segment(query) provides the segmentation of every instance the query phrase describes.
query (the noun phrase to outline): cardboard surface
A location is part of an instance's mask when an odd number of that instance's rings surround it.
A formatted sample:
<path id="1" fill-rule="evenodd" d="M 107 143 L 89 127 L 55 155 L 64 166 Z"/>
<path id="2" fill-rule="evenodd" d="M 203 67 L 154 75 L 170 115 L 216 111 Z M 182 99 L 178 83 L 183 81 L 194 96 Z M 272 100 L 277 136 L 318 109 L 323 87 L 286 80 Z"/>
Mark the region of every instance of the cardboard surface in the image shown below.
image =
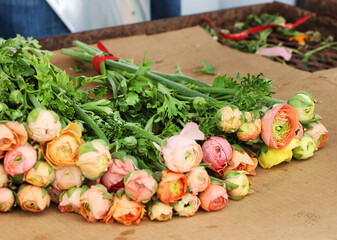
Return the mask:
<path id="1" fill-rule="evenodd" d="M 276 93 L 275 97 L 287 99 L 294 93 L 300 90 L 309 92 L 320 102 L 315 111 L 323 117 L 323 121 L 330 133 L 330 138 L 326 145 L 316 153 L 314 157 L 304 161 L 298 161 L 294 160 L 290 163 L 283 163 L 268 170 L 257 167 L 257 176 L 249 178 L 253 185 L 254 193 L 239 201 L 230 200 L 221 211 L 207 213 L 201 209 L 195 216 L 189 218 L 177 217 L 170 221 L 161 223 L 160 222 L 144 221 L 138 226 L 125 226 L 118 223 L 106 224 L 101 223 L 89 224 L 81 215 L 66 213 L 60 213 L 55 205 L 43 212 L 37 214 L 26 212 L 16 209 L 12 212 L 0 215 L 0 239 L 32 239 L 36 240 L 45 239 L 51 240 L 62 239 L 113 239 L 117 240 L 146 239 L 301 239 L 337 239 L 336 225 L 337 221 L 337 163 L 335 155 L 335 150 L 337 130 L 337 108 L 335 95 L 337 88 L 337 80 L 325 75 L 307 73 L 269 60 L 259 56 L 239 52 L 219 44 L 210 37 L 200 27 L 196 27 L 150 36 L 138 36 L 104 41 L 109 50 L 118 56 L 125 59 L 130 58 L 140 61 L 146 49 L 148 53 L 148 60 L 162 61 L 153 65 L 152 69 L 169 73 L 175 72 L 174 66 L 178 61 L 184 74 L 201 79 L 209 84 L 215 76 L 192 74 L 192 70 L 201 67 L 201 59 L 205 59 L 216 67 L 216 72 L 233 76 L 238 72 L 243 75 L 247 73 L 256 74 L 263 72 L 265 76 L 273 80 Z M 73 65 L 78 63 L 70 57 L 62 55 L 56 50 L 56 56 L 51 59 L 56 65 L 66 70 L 70 75 L 74 75 Z M 96 74 L 92 71 L 86 71 L 87 75 Z"/>

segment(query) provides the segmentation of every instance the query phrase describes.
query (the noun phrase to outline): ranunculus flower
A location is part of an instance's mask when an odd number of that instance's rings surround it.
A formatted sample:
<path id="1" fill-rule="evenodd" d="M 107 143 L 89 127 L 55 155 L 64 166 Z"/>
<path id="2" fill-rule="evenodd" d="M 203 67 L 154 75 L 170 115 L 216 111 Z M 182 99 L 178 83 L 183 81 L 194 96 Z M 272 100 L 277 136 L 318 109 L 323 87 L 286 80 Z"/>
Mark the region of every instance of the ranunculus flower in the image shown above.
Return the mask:
<path id="1" fill-rule="evenodd" d="M 55 171 L 47 162 L 40 160 L 34 165 L 34 167 L 27 171 L 24 176 L 25 181 L 35 186 L 38 186 L 43 187 L 48 185 L 54 180 L 55 176 Z"/>
<path id="2" fill-rule="evenodd" d="M 188 193 L 182 197 L 179 201 L 173 204 L 173 207 L 175 211 L 179 216 L 183 216 L 188 217 L 193 216 L 198 210 L 201 203 L 199 198 L 196 196 L 190 193 Z"/>
<path id="3" fill-rule="evenodd" d="M 197 195 L 200 192 L 204 191 L 210 184 L 210 178 L 207 172 L 204 167 L 200 166 L 199 166 L 189 171 L 191 172 L 187 173 L 187 181 L 189 190 L 191 191 L 193 195 Z"/>
<path id="4" fill-rule="evenodd" d="M 187 184 L 187 177 L 182 173 L 178 173 L 165 169 L 165 170 L 161 172 L 162 176 L 162 178 L 158 185 L 158 187 L 157 194 L 159 199 L 166 204 L 176 202 L 184 196 L 186 192 Z"/>
<path id="5" fill-rule="evenodd" d="M 298 125 L 295 131 L 295 133 L 294 138 L 299 139 L 301 139 L 304 133 L 304 128 L 301 123 L 298 123 Z"/>
<path id="6" fill-rule="evenodd" d="M 33 167 L 37 161 L 37 152 L 29 143 L 25 143 L 25 144 L 20 146 L 13 150 L 6 152 L 4 160 L 4 166 L 6 171 L 9 175 L 13 176 L 17 174 L 22 174 L 24 173 Z"/>
<path id="7" fill-rule="evenodd" d="M 288 100 L 288 104 L 295 108 L 297 112 L 299 117 L 299 121 L 302 123 L 308 123 L 314 119 L 315 115 L 314 113 L 316 100 L 315 99 L 311 94 L 301 91 L 303 92 L 297 92 Z"/>
<path id="8" fill-rule="evenodd" d="M 40 143 L 49 141 L 55 138 L 59 134 L 61 129 L 61 125 L 59 120 L 59 116 L 54 112 L 49 110 L 37 109 L 33 109 L 29 114 L 27 120 L 27 129 L 30 137 L 34 140 Z"/>
<path id="9" fill-rule="evenodd" d="M 73 188 L 66 190 L 62 192 L 59 198 L 60 200 L 58 207 L 61 212 L 74 212 L 78 213 L 80 211 L 81 205 L 80 197 L 81 197 L 82 188 L 74 187 Z"/>
<path id="10" fill-rule="evenodd" d="M 217 123 L 221 130 L 228 133 L 232 133 L 237 131 L 241 124 L 241 112 L 236 106 L 230 105 L 231 106 L 226 106 L 222 108 L 217 112 L 216 117 L 217 118 L 219 119 L 218 123 Z"/>
<path id="11" fill-rule="evenodd" d="M 49 187 L 47 191 L 50 197 L 50 200 L 54 203 L 59 204 L 60 200 L 59 202 L 59 195 L 60 195 L 62 191 L 56 188 L 52 187 L 50 189 Z"/>
<path id="12" fill-rule="evenodd" d="M 299 160 L 307 159 L 311 157 L 318 148 L 317 148 L 313 138 L 310 136 L 306 134 L 304 134 L 300 141 L 300 145 L 296 147 L 292 150 L 293 152 L 293 157 Z"/>
<path id="13" fill-rule="evenodd" d="M 166 221 L 172 219 L 173 211 L 172 209 L 173 207 L 158 200 L 151 203 L 148 208 L 148 214 L 151 220 L 164 221 Z"/>
<path id="14" fill-rule="evenodd" d="M 286 147 L 295 136 L 295 132 L 297 128 L 299 123 L 297 111 L 293 107 L 288 104 L 275 104 L 271 109 L 266 112 L 262 118 L 262 128 L 261 137 L 264 142 L 267 146 L 272 148 L 279 149 Z"/>
<path id="15" fill-rule="evenodd" d="M 228 165 L 229 165 L 232 157 L 232 147 L 226 139 L 221 137 L 213 136 L 215 137 L 211 137 L 204 142 L 202 146 L 203 156 L 203 161 L 211 164 L 209 168 L 217 172 L 221 171 L 224 168 Z"/>
<path id="16" fill-rule="evenodd" d="M 317 122 L 319 123 L 310 123 L 309 125 L 311 128 L 305 131 L 305 133 L 313 138 L 315 143 L 317 147 L 318 148 L 322 147 L 327 141 L 329 138 L 328 130 L 325 127 L 321 122 Z"/>
<path id="17" fill-rule="evenodd" d="M 76 165 L 79 166 L 83 174 L 87 178 L 92 179 L 96 179 L 102 176 L 107 170 L 111 162 L 111 156 L 109 152 L 109 149 L 106 143 L 102 140 L 97 139 L 83 144 L 79 147 L 78 160 L 76 161 Z"/>
<path id="18" fill-rule="evenodd" d="M 84 178 L 81 171 L 79 167 L 75 166 L 69 166 L 58 169 L 55 170 L 55 178 L 52 183 L 52 186 L 57 189 L 63 191 L 61 190 L 66 190 L 71 188 L 74 187 L 79 187 L 82 185 Z"/>
<path id="19" fill-rule="evenodd" d="M 6 122 L 4 123 L 0 123 L 0 157 L 2 156 L 1 152 L 9 151 L 17 148 L 18 146 L 23 145 L 27 142 L 28 138 L 28 136 L 27 132 L 25 128 L 21 123 L 17 122 Z"/>
<path id="20" fill-rule="evenodd" d="M 254 116 L 253 112 L 245 112 L 244 117 L 245 120 L 240 126 L 236 132 L 236 134 L 239 140 L 245 141 L 249 141 L 254 140 L 259 137 L 260 134 L 262 130 L 261 128 L 262 124 L 261 119 L 257 117 L 254 117 Z"/>
<path id="21" fill-rule="evenodd" d="M 261 167 L 266 168 L 270 168 L 283 162 L 290 162 L 293 156 L 292 149 L 298 146 L 299 146 L 300 140 L 294 138 L 287 146 L 287 147 L 281 149 L 269 148 L 266 145 L 262 146 L 260 154 L 258 158 L 259 163 Z"/>
<path id="22" fill-rule="evenodd" d="M 136 169 L 131 159 L 127 157 L 126 158 L 124 162 L 124 160 L 115 158 L 116 159 L 112 159 L 112 163 L 110 165 L 108 170 L 101 178 L 101 183 L 106 186 L 108 190 L 112 189 L 115 185 L 121 182 L 124 178 L 126 174 Z M 122 186 L 124 186 L 123 183 Z"/>
<path id="23" fill-rule="evenodd" d="M 226 189 L 222 186 L 214 184 L 210 184 L 208 188 L 203 192 L 199 194 L 199 198 L 201 202 L 201 208 L 207 211 L 213 211 L 221 209 L 225 206 L 228 200 L 228 197 Z"/>
<path id="24" fill-rule="evenodd" d="M 179 134 L 166 139 L 166 145 L 162 147 L 160 150 L 167 168 L 175 172 L 189 172 L 193 168 L 197 166 L 201 162 L 202 158 L 202 150 L 199 144 L 197 144 L 195 140 L 204 140 L 204 134 L 198 129 L 198 125 L 193 122 L 189 122 Z"/>
<path id="25" fill-rule="evenodd" d="M 113 199 L 113 204 L 104 220 L 105 223 L 109 223 L 114 220 L 115 220 L 125 225 L 133 225 L 131 224 L 139 225 L 143 216 L 144 216 L 145 210 L 145 205 L 142 204 L 138 202 L 131 200 L 130 201 L 124 193 L 120 198 L 116 194 Z"/>
<path id="26" fill-rule="evenodd" d="M 108 193 L 106 188 L 103 185 L 99 184 L 100 185 L 96 185 L 92 186 L 86 191 L 82 194 L 80 198 L 81 206 L 79 213 L 89 222 L 95 222 L 99 220 L 102 220 L 107 216 L 111 202 L 111 198 L 112 198 L 111 194 Z"/>
<path id="27" fill-rule="evenodd" d="M 15 198 L 13 193 L 10 189 L 2 187 L 0 187 L 0 212 L 6 212 L 10 210 L 14 205 L 15 201 Z"/>
<path id="28" fill-rule="evenodd" d="M 0 188 L 5 186 L 9 181 L 8 175 L 7 174 L 5 170 L 3 165 L 1 163 L 0 166 Z"/>
<path id="29" fill-rule="evenodd" d="M 55 138 L 51 141 L 46 143 L 41 144 L 42 154 L 43 152 L 44 157 L 49 164 L 55 169 L 62 168 L 60 167 L 75 165 L 78 158 L 78 152 L 79 146 L 84 142 L 81 138 L 82 134 L 82 131 L 80 127 L 77 123 L 70 123 L 68 126 L 61 130 L 59 136 Z"/>
<path id="30" fill-rule="evenodd" d="M 224 179 L 228 182 L 225 184 L 233 184 L 237 186 L 234 188 L 230 188 L 230 190 L 229 191 L 227 187 L 227 192 L 230 196 L 231 199 L 235 200 L 239 200 L 246 196 L 247 195 L 253 191 L 251 190 L 250 189 L 250 185 L 249 180 L 247 176 L 247 172 L 243 171 L 230 171 L 225 174 Z"/>
<path id="31" fill-rule="evenodd" d="M 253 156 L 250 156 L 247 152 L 242 149 L 242 151 L 235 149 L 234 148 L 232 157 L 231 164 L 225 168 L 220 172 L 218 173 L 222 176 L 224 176 L 227 172 L 231 170 L 235 170 L 239 171 L 242 170 L 246 172 L 250 175 L 256 175 L 256 171 L 255 170 L 258 164 L 258 160 L 254 157 L 255 155 L 253 152 L 249 153 Z"/>
<path id="32" fill-rule="evenodd" d="M 29 185 L 23 184 L 20 188 L 17 195 L 19 204 L 22 210 L 24 210 L 34 212 L 40 212 L 50 205 L 50 197 L 48 194 L 46 189 L 40 187 Z"/>
<path id="33" fill-rule="evenodd" d="M 157 190 L 158 185 L 155 179 L 145 170 L 137 170 L 130 172 L 124 177 L 125 192 L 128 197 L 138 202 L 146 203 L 150 200 Z"/>

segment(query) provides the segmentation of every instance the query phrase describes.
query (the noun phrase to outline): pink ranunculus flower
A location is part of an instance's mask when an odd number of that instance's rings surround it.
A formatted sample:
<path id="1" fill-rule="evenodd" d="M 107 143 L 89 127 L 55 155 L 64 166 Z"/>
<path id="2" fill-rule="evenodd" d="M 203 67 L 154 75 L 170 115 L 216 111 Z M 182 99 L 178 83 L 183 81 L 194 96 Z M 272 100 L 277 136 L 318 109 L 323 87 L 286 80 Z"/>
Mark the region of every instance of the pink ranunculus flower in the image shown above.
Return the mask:
<path id="1" fill-rule="evenodd" d="M 111 162 L 111 156 L 107 144 L 103 140 L 97 139 L 90 142 L 86 142 L 79 147 L 78 158 L 75 165 L 79 166 L 84 176 L 89 179 L 96 179 L 101 177 L 107 170 Z"/>
<path id="2" fill-rule="evenodd" d="M 221 137 L 213 136 L 215 137 L 211 137 L 207 140 L 206 140 L 202 146 L 203 156 L 203 162 L 208 163 L 212 164 L 208 167 L 217 172 L 221 171 L 224 168 L 229 165 L 232 157 L 232 147 L 226 139 Z"/>
<path id="3" fill-rule="evenodd" d="M 32 145 L 28 144 L 30 143 L 24 143 L 26 144 L 22 145 L 15 149 L 7 152 L 5 155 L 4 162 L 4 166 L 6 171 L 9 175 L 13 176 L 17 174 L 22 174 L 24 173 L 33 167 L 37 161 L 37 152 Z"/>
<path id="4" fill-rule="evenodd" d="M 58 207 L 61 212 L 74 212 L 78 213 L 80 211 L 81 205 L 80 199 L 82 190 L 82 188 L 77 187 L 73 187 L 73 188 L 63 191 L 60 196 L 60 201 Z"/>
<path id="5" fill-rule="evenodd" d="M 13 206 L 15 202 L 15 198 L 13 193 L 10 189 L 2 187 L 0 187 L 0 212 L 6 212 L 10 210 Z"/>
<path id="6" fill-rule="evenodd" d="M 99 184 L 100 185 L 96 185 L 92 186 L 86 191 L 81 195 L 80 199 L 81 205 L 79 213 L 89 222 L 96 222 L 100 220 L 102 220 L 107 216 L 111 202 L 111 200 L 112 196 L 108 193 L 106 188 L 103 185 Z"/>
<path id="7" fill-rule="evenodd" d="M 210 185 L 210 178 L 207 172 L 204 167 L 200 166 L 199 166 L 189 171 L 191 172 L 187 173 L 187 181 L 189 190 L 191 191 L 193 195 L 197 195 L 200 191 L 201 192 L 205 191 L 208 186 Z"/>
<path id="8" fill-rule="evenodd" d="M 59 169 L 55 169 L 55 178 L 52 184 L 53 187 L 59 190 L 65 190 L 69 189 L 73 187 L 79 187 L 82 185 L 84 178 L 81 171 L 79 167 L 72 165 L 74 166 L 67 166 Z"/>
<path id="9" fill-rule="evenodd" d="M 0 159 L 5 151 L 9 151 L 15 149 L 21 145 L 25 144 L 27 142 L 28 138 L 28 134 L 25 128 L 21 123 L 17 122 L 7 122 L 3 123 L 0 123 Z"/>
<path id="10" fill-rule="evenodd" d="M 145 170 L 136 170 L 127 174 L 124 179 L 125 191 L 126 195 L 130 198 L 138 202 L 140 202 L 144 203 L 148 202 L 151 198 L 156 192 L 158 187 L 158 184 L 151 174 L 150 174 Z"/>
<path id="11" fill-rule="evenodd" d="M 198 210 L 201 203 L 199 198 L 196 196 L 190 193 L 188 193 L 182 197 L 179 201 L 173 204 L 174 211 L 175 210 L 178 214 L 180 216 L 189 217 L 194 215 Z"/>
<path id="12" fill-rule="evenodd" d="M 311 128 L 305 131 L 305 133 L 313 138 L 317 148 L 319 148 L 323 146 L 327 141 L 329 139 L 329 135 L 328 131 L 324 125 L 320 122 L 316 123 L 312 123 L 308 124 L 313 128 Z"/>
<path id="13" fill-rule="evenodd" d="M 101 178 L 101 183 L 105 186 L 106 186 L 108 190 L 112 189 L 113 187 L 114 186 L 122 181 L 127 173 L 128 173 L 135 170 L 135 167 L 131 159 L 126 157 L 125 161 L 120 159 L 112 159 L 112 163 L 110 165 L 108 170 Z"/>
<path id="14" fill-rule="evenodd" d="M 204 140 L 204 134 L 198 129 L 198 125 L 193 122 L 189 122 L 179 134 L 166 139 L 166 145 L 162 147 L 160 150 L 167 168 L 175 172 L 188 172 L 195 167 L 201 162 L 202 158 L 202 150 L 199 144 L 197 144 L 195 140 Z"/>
<path id="15" fill-rule="evenodd" d="M 211 184 L 205 191 L 199 194 L 199 198 L 201 202 L 201 208 L 202 208 L 207 211 L 213 211 L 221 209 L 225 206 L 228 200 L 228 197 L 226 189 L 222 186 L 214 184 Z"/>
<path id="16" fill-rule="evenodd" d="M 5 186 L 9 181 L 8 175 L 5 170 L 3 165 L 1 163 L 0 165 L 0 188 Z"/>
<path id="17" fill-rule="evenodd" d="M 61 130 L 61 126 L 58 115 L 54 112 L 49 110 L 37 109 L 35 109 L 29 113 L 27 120 L 27 129 L 30 137 L 34 140 L 40 143 L 46 142 L 51 140 L 55 138 L 59 134 Z"/>

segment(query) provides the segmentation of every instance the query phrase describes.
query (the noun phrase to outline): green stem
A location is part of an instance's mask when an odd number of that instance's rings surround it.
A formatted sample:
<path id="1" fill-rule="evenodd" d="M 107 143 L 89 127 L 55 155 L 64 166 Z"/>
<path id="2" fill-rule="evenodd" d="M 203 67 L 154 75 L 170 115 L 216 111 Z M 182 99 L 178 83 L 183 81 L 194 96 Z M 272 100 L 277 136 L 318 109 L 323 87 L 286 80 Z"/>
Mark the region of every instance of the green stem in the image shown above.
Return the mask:
<path id="1" fill-rule="evenodd" d="M 176 82 L 180 82 L 186 84 L 192 84 L 196 85 L 200 87 L 210 87 L 209 85 L 196 79 L 191 78 L 187 76 L 179 74 L 168 74 L 159 72 L 151 71 L 155 74 L 161 77 L 163 77 Z"/>
<path id="2" fill-rule="evenodd" d="M 337 45 L 337 42 L 335 42 L 333 43 L 327 44 L 317 48 L 304 54 L 304 58 L 302 60 L 303 62 L 307 62 L 309 61 L 309 57 L 315 53 L 325 49 L 326 48 L 328 48 L 332 46 Z"/>
<path id="3" fill-rule="evenodd" d="M 34 106 L 36 108 L 42 108 L 41 104 L 40 103 L 37 99 L 35 95 L 31 94 L 28 94 L 29 98 L 31 102 Z"/>
<path id="4" fill-rule="evenodd" d="M 124 127 L 132 131 L 137 134 L 150 140 L 157 143 L 158 145 L 162 146 L 164 142 L 165 141 L 151 133 L 144 130 L 135 125 L 130 123 L 126 123 L 125 125 L 124 123 Z"/>

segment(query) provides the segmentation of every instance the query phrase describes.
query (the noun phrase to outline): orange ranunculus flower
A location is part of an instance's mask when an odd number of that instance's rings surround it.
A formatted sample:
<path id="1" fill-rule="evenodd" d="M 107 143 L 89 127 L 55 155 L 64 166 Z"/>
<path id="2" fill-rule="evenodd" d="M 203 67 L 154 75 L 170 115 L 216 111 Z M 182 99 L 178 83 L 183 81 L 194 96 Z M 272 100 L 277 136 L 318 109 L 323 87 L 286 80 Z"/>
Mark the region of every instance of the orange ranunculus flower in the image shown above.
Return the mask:
<path id="1" fill-rule="evenodd" d="M 224 176 L 227 172 L 231 170 L 248 172 L 249 176 L 250 175 L 256 176 L 256 172 L 255 170 L 258 164 L 258 161 L 256 157 L 255 159 L 255 153 L 251 152 L 251 151 L 247 153 L 246 151 L 239 151 L 234 149 L 233 152 L 232 159 L 230 165 L 225 168 L 220 172 L 218 173 L 222 176 Z"/>
<path id="2" fill-rule="evenodd" d="M 123 194 L 120 199 L 116 194 L 114 198 L 113 199 L 113 204 L 104 220 L 102 220 L 106 223 L 108 223 L 114 220 L 115 220 L 125 225 L 130 225 L 134 224 L 139 225 L 142 218 L 145 212 L 145 205 L 142 204 L 132 200 L 129 200 L 126 195 L 127 194 Z"/>
<path id="3" fill-rule="evenodd" d="M 27 142 L 28 138 L 28 134 L 25 128 L 21 123 L 17 122 L 6 122 L 0 124 L 0 158 L 3 156 L 5 151 L 13 150 L 14 149 L 21 145 L 25 144 Z"/>
<path id="4" fill-rule="evenodd" d="M 40 187 L 29 185 L 23 185 L 19 190 L 17 195 L 19 204 L 22 210 L 24 210 L 34 212 L 40 212 L 50 205 L 50 197 L 48 194 L 46 189 Z"/>
<path id="5" fill-rule="evenodd" d="M 167 204 L 171 203 L 176 202 L 184 196 L 186 192 L 187 184 L 187 177 L 183 173 L 179 173 L 171 171 L 167 169 L 165 169 L 165 170 L 161 172 L 162 176 L 162 178 L 158 185 L 157 195 L 161 201 Z"/>
<path id="6" fill-rule="evenodd" d="M 65 166 L 70 166 L 75 164 L 78 158 L 78 149 L 80 145 L 84 142 L 81 138 L 82 134 L 82 131 L 80 127 L 77 123 L 71 123 L 61 131 L 59 136 L 55 138 L 51 141 L 46 143 L 41 144 L 42 153 L 47 161 L 53 168 L 58 169 Z"/>

